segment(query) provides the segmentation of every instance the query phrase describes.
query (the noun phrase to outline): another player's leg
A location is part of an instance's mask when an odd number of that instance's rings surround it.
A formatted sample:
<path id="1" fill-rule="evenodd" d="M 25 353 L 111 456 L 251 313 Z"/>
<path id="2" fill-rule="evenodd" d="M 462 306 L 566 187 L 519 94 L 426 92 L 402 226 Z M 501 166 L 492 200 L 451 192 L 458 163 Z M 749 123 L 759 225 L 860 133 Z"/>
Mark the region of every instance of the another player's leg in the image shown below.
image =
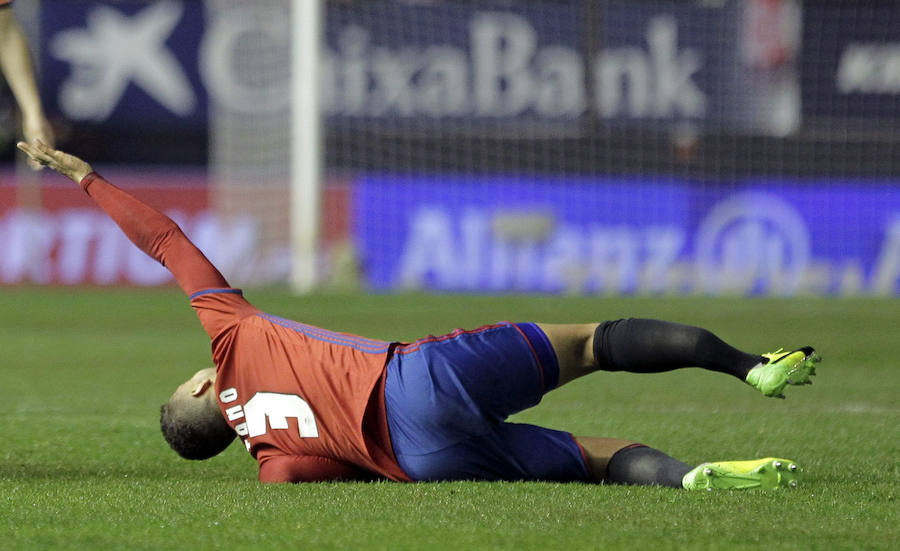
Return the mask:
<path id="1" fill-rule="evenodd" d="M 731 346 L 706 329 L 676 323 L 646 319 L 621 319 L 598 324 L 540 325 L 557 354 L 560 371 L 560 385 L 597 370 L 649 373 L 663 372 L 686 367 L 697 367 L 729 374 L 752 385 L 768 396 L 778 396 L 787 384 L 808 384 L 810 376 L 816 374 L 812 365 L 820 359 L 812 348 L 807 347 L 793 352 L 759 355 L 746 353 Z"/>
<path id="2" fill-rule="evenodd" d="M 705 463 L 693 468 L 656 449 L 640 444 L 624 440 L 592 437 L 576 437 L 577 441 L 586 454 L 596 481 L 620 484 L 643 485 L 655 485 L 696 490 L 731 489 L 772 489 L 797 486 L 797 476 L 800 470 L 796 463 L 786 459 L 772 458 L 744 461 L 725 461 Z"/>

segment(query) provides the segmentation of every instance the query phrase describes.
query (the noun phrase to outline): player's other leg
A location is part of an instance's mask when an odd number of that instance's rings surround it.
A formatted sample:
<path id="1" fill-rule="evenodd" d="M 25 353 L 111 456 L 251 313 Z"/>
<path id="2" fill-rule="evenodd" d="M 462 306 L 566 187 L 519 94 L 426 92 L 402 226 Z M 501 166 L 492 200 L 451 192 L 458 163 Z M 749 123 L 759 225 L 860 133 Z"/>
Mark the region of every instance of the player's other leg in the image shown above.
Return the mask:
<path id="1" fill-rule="evenodd" d="M 575 437 L 584 452 L 595 481 L 609 483 L 639 485 L 655 485 L 693 490 L 734 489 L 773 489 L 797 486 L 800 469 L 796 463 L 788 459 L 768 458 L 744 461 L 722 461 L 706 463 L 693 467 L 675 459 L 656 449 L 630 441 L 608 438 L 586 437 Z"/>
<path id="2" fill-rule="evenodd" d="M 809 384 L 809 376 L 814 375 L 813 364 L 820 359 L 812 348 L 807 347 L 791 352 L 760 355 L 747 353 L 732 347 L 708 330 L 698 327 L 651 319 L 621 319 L 597 324 L 539 324 L 556 352 L 560 372 L 559 385 L 597 370 L 649 373 L 663 372 L 686 367 L 698 367 L 728 374 L 750 384 L 768 396 L 778 396 L 787 384 Z"/>
<path id="3" fill-rule="evenodd" d="M 684 475 L 691 471 L 692 467 L 675 459 L 656 449 L 632 441 L 610 438 L 577 436 L 575 439 L 584 452 L 595 481 L 619 484 L 646 485 L 655 485 L 681 488 Z"/>

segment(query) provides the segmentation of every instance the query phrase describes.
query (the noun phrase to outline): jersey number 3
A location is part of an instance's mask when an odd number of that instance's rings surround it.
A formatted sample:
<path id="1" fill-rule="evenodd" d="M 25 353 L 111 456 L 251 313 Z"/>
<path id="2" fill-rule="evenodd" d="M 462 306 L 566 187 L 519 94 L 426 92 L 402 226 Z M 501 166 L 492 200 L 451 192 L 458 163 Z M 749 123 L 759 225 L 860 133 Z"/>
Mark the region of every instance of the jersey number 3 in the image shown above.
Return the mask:
<path id="1" fill-rule="evenodd" d="M 313 413 L 308 403 L 299 396 L 295 395 L 267 392 L 257 392 L 243 407 L 247 425 L 248 436 L 252 438 L 266 433 L 269 427 L 274 430 L 283 429 L 288 429 L 288 418 L 296 418 L 298 422 L 299 436 L 305 438 L 318 438 L 317 424 Z"/>

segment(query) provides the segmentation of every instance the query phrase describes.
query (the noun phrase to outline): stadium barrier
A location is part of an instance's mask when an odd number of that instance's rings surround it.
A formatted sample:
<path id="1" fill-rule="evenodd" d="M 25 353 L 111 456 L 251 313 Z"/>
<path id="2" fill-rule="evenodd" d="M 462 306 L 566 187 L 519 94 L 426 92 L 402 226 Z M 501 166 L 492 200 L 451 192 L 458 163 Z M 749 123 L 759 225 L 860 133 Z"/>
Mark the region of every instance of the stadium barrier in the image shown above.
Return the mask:
<path id="1" fill-rule="evenodd" d="M 434 195 L 434 183 L 428 176 L 368 175 L 351 182 L 336 182 L 325 189 L 323 243 L 332 256 L 330 264 L 344 287 L 361 285 L 376 291 L 405 290 L 603 294 L 728 294 L 732 295 L 861 294 L 893 295 L 900 292 L 900 195 L 883 193 L 887 182 L 799 182 L 743 181 L 736 187 L 696 186 L 692 182 L 626 179 L 545 178 L 524 183 L 514 176 L 494 176 L 488 183 L 477 177 L 443 178 L 441 196 Z M 55 184 L 43 186 L 41 211 L 0 206 L 0 283 L 158 285 L 172 282 L 169 274 L 130 244 L 115 225 L 76 188 Z M 139 176 L 130 171 L 108 177 L 170 215 L 231 280 L 246 280 L 249 266 L 255 283 L 283 282 L 289 268 L 289 246 L 260 250 L 260 220 L 247 214 L 226 218 L 210 210 L 204 176 L 150 173 Z M 0 185 L 0 205 L 15 205 L 15 187 Z"/>

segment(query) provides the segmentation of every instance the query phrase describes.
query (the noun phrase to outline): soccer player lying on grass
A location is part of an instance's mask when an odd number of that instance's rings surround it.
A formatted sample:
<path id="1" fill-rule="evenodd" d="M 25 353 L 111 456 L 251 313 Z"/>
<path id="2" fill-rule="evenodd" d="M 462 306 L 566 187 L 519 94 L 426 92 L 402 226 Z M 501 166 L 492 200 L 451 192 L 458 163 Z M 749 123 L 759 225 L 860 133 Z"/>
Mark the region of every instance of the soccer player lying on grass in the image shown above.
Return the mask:
<path id="1" fill-rule="evenodd" d="M 261 312 L 231 286 L 170 219 L 107 182 L 82 160 L 39 143 L 18 145 L 34 160 L 74 180 L 100 205 L 138 247 L 167 267 L 187 295 L 211 341 L 215 367 L 200 370 L 178 388 L 161 411 L 161 429 L 172 448 L 187 459 L 206 459 L 224 450 L 237 434 L 259 464 L 259 479 L 265 483 L 385 478 L 397 481 L 478 480 L 585 481 L 659 485 L 694 489 L 796 486 L 797 464 L 782 458 L 717 462 L 691 467 L 655 449 L 627 440 L 580 436 L 530 425 L 505 422 L 507 416 L 537 404 L 545 393 L 595 371 L 663 372 L 691 365 L 731 375 L 769 396 L 780 396 L 787 384 L 808 384 L 818 357 L 811 347 L 759 356 L 736 350 L 705 329 L 655 320 L 627 319 L 589 324 L 560 325 L 504 322 L 408 343 L 375 340 L 313 327 Z"/>

